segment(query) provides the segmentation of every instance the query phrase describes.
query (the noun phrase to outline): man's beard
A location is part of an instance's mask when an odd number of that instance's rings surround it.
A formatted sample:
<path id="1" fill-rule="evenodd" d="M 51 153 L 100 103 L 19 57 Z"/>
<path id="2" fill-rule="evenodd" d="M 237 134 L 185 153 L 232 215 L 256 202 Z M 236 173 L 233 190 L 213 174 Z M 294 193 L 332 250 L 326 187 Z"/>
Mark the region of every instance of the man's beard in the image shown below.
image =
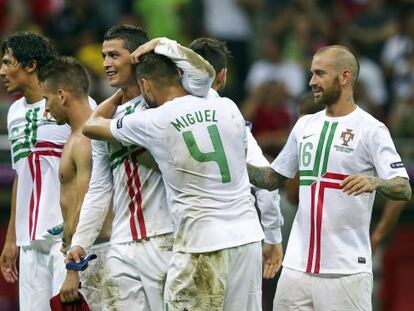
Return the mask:
<path id="1" fill-rule="evenodd" d="M 158 106 L 156 102 L 151 100 L 145 93 L 143 93 L 143 97 L 146 103 L 149 108 L 154 108 L 158 107 Z"/>
<path id="2" fill-rule="evenodd" d="M 339 77 L 335 78 L 333 84 L 331 88 L 322 90 L 322 95 L 319 99 L 317 98 L 314 99 L 314 103 L 325 106 L 330 106 L 337 102 L 341 94 L 341 89 L 339 83 Z"/>

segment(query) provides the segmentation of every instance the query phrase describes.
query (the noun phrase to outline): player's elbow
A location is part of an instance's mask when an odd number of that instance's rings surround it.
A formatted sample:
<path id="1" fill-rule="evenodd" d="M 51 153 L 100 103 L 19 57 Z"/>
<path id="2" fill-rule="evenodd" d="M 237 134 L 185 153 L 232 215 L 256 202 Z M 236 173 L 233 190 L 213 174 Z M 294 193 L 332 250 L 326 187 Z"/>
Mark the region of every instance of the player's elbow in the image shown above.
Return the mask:
<path id="1" fill-rule="evenodd" d="M 402 178 L 400 179 L 404 182 L 402 182 L 401 186 L 396 189 L 398 189 L 397 193 L 398 192 L 399 197 L 398 199 L 402 201 L 409 201 L 411 198 L 412 194 L 412 190 L 409 182 L 408 179 Z"/>
<path id="2" fill-rule="evenodd" d="M 89 118 L 84 124 L 82 130 L 83 135 L 87 136 L 88 137 L 93 139 L 96 138 L 96 134 L 95 129 L 96 128 L 95 123 L 93 119 Z"/>
<path id="3" fill-rule="evenodd" d="M 405 199 L 407 201 L 409 201 L 411 199 L 412 195 L 412 190 L 410 185 L 408 181 L 407 189 L 408 187 L 407 192 Z"/>

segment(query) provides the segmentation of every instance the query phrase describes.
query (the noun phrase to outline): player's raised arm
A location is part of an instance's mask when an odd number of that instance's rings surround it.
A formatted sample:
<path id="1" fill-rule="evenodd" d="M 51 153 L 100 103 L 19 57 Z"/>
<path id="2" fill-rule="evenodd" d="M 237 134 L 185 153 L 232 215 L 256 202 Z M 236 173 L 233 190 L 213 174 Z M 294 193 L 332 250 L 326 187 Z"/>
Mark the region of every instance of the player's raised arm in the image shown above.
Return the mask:
<path id="1" fill-rule="evenodd" d="M 83 127 L 83 134 L 89 138 L 96 139 L 112 141 L 114 140 L 110 131 L 109 126 L 113 115 L 117 107 L 121 104 L 122 100 L 122 94 L 121 90 L 119 90 L 99 105 L 92 113 L 90 117 L 86 122 Z"/>
<path id="2" fill-rule="evenodd" d="M 155 38 L 140 47 L 131 54 L 131 61 L 134 63 L 138 63 L 141 56 L 152 51 L 159 55 L 163 55 L 171 59 L 182 71 L 181 82 L 185 90 L 191 94 L 196 96 L 205 97 L 210 89 L 215 78 L 215 71 L 208 61 L 192 50 L 179 44 L 175 41 L 167 38 Z"/>
<path id="3" fill-rule="evenodd" d="M 281 175 L 275 171 L 270 167 L 258 167 L 247 163 L 247 168 L 249 176 L 250 182 L 255 186 L 259 188 L 270 190 L 274 190 L 280 188 L 284 182 L 287 178 Z"/>
<path id="4" fill-rule="evenodd" d="M 77 225 L 75 233 L 72 240 L 72 246 L 79 246 L 85 252 L 89 251 L 89 249 L 93 244 L 97 237 L 102 227 L 110 206 L 111 205 L 113 181 L 110 169 L 110 160 L 105 148 L 105 143 L 98 141 L 92 141 L 93 164 L 89 186 L 83 200 L 83 204 L 80 211 L 79 221 Z M 73 257 L 66 257 L 67 261 L 71 261 Z"/>

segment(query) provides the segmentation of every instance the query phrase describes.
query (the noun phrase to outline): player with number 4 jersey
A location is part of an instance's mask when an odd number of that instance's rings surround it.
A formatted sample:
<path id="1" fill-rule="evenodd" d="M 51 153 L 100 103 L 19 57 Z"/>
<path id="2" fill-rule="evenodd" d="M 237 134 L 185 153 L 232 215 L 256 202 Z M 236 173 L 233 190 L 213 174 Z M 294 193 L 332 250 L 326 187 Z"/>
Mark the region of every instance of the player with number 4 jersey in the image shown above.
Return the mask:
<path id="1" fill-rule="evenodd" d="M 167 198 L 174 225 L 174 251 L 168 271 L 164 296 L 166 310 L 261 310 L 261 241 L 264 237 L 253 202 L 247 173 L 245 156 L 247 140 L 244 120 L 237 107 L 231 100 L 223 98 L 207 99 L 189 95 L 181 85 L 176 65 L 165 56 L 150 53 L 141 57 L 137 66 L 138 82 L 144 97 L 149 106 L 158 108 L 133 113 L 117 120 L 101 120 L 87 122 L 83 133 L 97 139 L 116 140 L 125 145 L 139 145 L 150 151 L 155 159 L 162 174 L 167 193 Z"/>

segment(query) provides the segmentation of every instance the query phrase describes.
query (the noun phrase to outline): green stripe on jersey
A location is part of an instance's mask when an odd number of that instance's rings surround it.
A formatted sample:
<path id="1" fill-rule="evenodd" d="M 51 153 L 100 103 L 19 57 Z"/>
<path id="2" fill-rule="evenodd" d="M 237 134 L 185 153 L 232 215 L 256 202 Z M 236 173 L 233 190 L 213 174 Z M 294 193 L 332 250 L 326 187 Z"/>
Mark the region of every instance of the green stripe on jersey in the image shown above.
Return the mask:
<path id="1" fill-rule="evenodd" d="M 331 122 L 325 121 L 322 128 L 319 139 L 317 148 L 315 154 L 315 159 L 313 168 L 310 170 L 302 170 L 299 172 L 300 178 L 300 185 L 311 185 L 315 181 L 318 176 L 321 176 L 326 173 L 331 148 L 334 136 L 337 126 L 338 122 L 334 122 L 330 124 Z M 301 151 L 302 149 L 300 144 L 299 160 L 301 158 Z M 321 173 L 319 170 L 321 167 L 321 163 L 322 165 Z M 330 133 L 327 135 L 328 131 Z"/>
<path id="2" fill-rule="evenodd" d="M 13 162 L 15 163 L 21 159 L 27 157 L 31 151 L 31 147 L 35 145 L 37 141 L 38 125 L 39 118 L 38 118 L 40 107 L 37 107 L 33 109 L 28 109 L 25 115 L 26 122 L 24 126 L 24 133 L 23 142 L 20 140 L 15 140 L 11 142 L 12 146 L 13 158 Z"/>
<path id="3" fill-rule="evenodd" d="M 108 148 L 110 156 L 111 169 L 113 170 L 114 169 L 123 163 L 129 156 L 131 152 L 135 149 L 136 149 L 136 146 L 123 146 L 120 144 L 118 145 L 122 148 L 114 152 L 113 149 L 114 143 L 108 143 Z M 125 108 L 125 113 L 121 116 L 119 117 L 123 117 L 130 114 L 134 112 L 136 107 L 141 103 L 141 100 L 138 101 L 134 103 L 133 103 Z"/>

